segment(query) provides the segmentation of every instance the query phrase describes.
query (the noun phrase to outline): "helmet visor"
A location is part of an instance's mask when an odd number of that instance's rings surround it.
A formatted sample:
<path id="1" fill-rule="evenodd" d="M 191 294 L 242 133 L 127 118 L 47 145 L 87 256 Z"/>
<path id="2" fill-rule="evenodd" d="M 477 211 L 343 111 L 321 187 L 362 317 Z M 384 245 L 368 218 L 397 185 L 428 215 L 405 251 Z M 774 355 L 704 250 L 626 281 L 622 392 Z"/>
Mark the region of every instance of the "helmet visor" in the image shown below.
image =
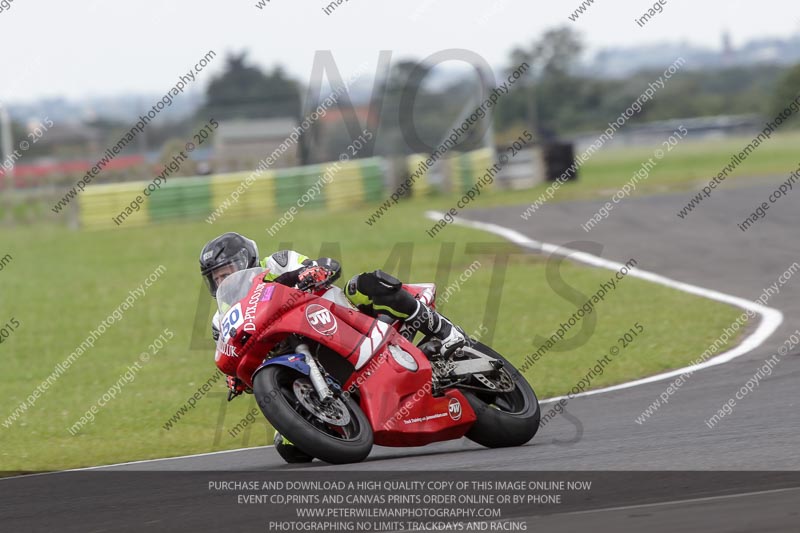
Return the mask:
<path id="1" fill-rule="evenodd" d="M 220 261 L 212 267 L 203 270 L 202 274 L 210 291 L 212 296 L 216 297 L 216 293 L 219 286 L 225 278 L 238 271 L 248 268 L 248 257 L 245 249 L 230 257 Z"/>

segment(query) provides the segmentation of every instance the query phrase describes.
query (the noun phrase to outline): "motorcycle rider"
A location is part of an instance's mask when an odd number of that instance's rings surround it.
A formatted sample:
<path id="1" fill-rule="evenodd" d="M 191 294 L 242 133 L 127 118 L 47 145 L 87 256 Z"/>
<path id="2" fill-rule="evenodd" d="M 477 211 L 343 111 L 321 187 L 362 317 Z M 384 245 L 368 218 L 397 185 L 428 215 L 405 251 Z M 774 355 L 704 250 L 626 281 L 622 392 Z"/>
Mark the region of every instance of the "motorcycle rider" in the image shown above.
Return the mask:
<path id="1" fill-rule="evenodd" d="M 338 261 L 330 258 L 311 259 L 295 251 L 287 250 L 278 251 L 260 260 L 257 246 L 254 241 L 234 232 L 228 232 L 210 241 L 203 247 L 200 257 L 200 269 L 212 296 L 216 298 L 217 289 L 225 278 L 238 271 L 260 266 L 266 269 L 265 280 L 293 287 L 303 288 L 333 283 L 341 276 L 341 267 Z M 467 339 L 463 331 L 443 316 L 420 301 L 403 289 L 401 281 L 380 270 L 358 274 L 349 280 L 344 291 L 349 301 L 361 311 L 371 316 L 382 314 L 403 321 L 411 338 L 418 331 L 442 341 L 442 353 L 446 355 L 464 345 Z M 311 459 L 276 433 L 275 444 L 280 454 L 288 461 L 294 460 L 305 461 Z M 227 377 L 230 399 L 246 391 L 246 385 L 234 374 Z M 220 317 L 217 311 L 212 321 L 212 335 L 216 341 L 220 333 Z"/>

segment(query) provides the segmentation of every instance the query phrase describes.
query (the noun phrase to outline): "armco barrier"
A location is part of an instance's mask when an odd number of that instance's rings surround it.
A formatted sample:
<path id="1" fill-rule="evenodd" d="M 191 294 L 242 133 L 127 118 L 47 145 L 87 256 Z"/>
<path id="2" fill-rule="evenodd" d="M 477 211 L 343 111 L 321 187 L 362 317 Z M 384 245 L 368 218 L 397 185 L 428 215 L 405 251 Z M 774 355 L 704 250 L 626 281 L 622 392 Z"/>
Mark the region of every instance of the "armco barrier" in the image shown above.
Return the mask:
<path id="1" fill-rule="evenodd" d="M 487 170 L 494 162 L 494 153 L 492 149 L 488 148 L 483 149 L 457 155 L 449 160 L 450 166 L 450 171 L 449 173 L 452 192 L 465 193 L 475 185 L 480 178 L 486 174 Z"/>
<path id="2" fill-rule="evenodd" d="M 340 162 L 263 172 L 233 202 L 230 197 L 252 173 L 241 172 L 203 177 L 174 177 L 145 199 L 139 210 L 124 218 L 121 224 L 127 227 L 171 220 L 204 219 L 223 206 L 219 219 L 258 218 L 281 214 L 304 198 L 302 209 L 344 210 L 356 206 L 376 203 L 384 199 L 384 171 L 379 158 Z M 150 182 L 127 183 L 89 186 L 79 197 L 79 220 L 81 228 L 98 229 L 118 227 L 114 221 L 143 191 Z"/>
<path id="3" fill-rule="evenodd" d="M 414 195 L 423 196 L 441 192 L 448 192 L 464 193 L 474 186 L 481 177 L 486 174 L 487 169 L 494 163 L 494 151 L 490 148 L 484 148 L 470 152 L 451 152 L 446 155 L 433 166 L 439 165 L 444 182 L 433 185 L 430 180 L 430 169 L 414 181 Z M 407 157 L 408 173 L 412 174 L 418 170 L 421 163 L 425 161 L 428 157 L 419 154 L 415 154 Z"/>
<path id="4" fill-rule="evenodd" d="M 412 194 L 417 197 L 428 196 L 441 191 L 441 185 L 433 186 L 430 179 L 431 168 L 417 178 L 414 182 Z M 428 158 L 426 156 L 418 154 L 414 154 L 407 157 L 407 171 L 409 175 L 413 175 Z"/>

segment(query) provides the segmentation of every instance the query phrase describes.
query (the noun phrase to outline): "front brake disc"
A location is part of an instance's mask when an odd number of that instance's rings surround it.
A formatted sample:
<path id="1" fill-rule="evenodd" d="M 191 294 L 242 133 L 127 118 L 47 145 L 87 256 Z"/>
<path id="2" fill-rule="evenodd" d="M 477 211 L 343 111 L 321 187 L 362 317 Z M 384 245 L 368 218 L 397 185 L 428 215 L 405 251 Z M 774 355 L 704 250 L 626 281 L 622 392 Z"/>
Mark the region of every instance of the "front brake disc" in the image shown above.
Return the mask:
<path id="1" fill-rule="evenodd" d="M 348 409 L 342 400 L 337 398 L 324 403 L 319 398 L 318 394 L 309 380 L 304 378 L 294 380 L 293 386 L 293 390 L 296 397 L 300 404 L 316 417 L 322 421 L 335 426 L 345 426 L 349 424 L 351 419 Z"/>

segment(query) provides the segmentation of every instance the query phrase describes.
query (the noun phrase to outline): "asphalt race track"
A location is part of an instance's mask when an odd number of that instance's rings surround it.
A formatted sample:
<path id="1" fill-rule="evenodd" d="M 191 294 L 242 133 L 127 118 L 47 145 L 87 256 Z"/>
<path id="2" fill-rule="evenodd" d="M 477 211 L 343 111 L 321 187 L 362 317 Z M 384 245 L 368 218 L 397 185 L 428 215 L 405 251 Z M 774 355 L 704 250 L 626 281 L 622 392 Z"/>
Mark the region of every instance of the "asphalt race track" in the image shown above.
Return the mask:
<path id="1" fill-rule="evenodd" d="M 527 447 L 496 452 L 465 442 L 434 445 L 417 449 L 376 449 L 366 463 L 336 469 L 417 470 L 443 469 L 518 470 L 800 470 L 800 411 L 798 407 L 800 360 L 797 353 L 785 357 L 761 386 L 739 403 L 734 414 L 710 430 L 703 423 L 729 399 L 800 325 L 800 277 L 785 285 L 767 304 L 784 312 L 784 323 L 762 347 L 731 362 L 695 374 L 650 420 L 639 426 L 634 420 L 666 388 L 668 381 L 570 401 L 567 407 L 571 419 L 553 419 Z M 775 205 L 766 218 L 744 234 L 736 226 L 773 188 L 772 184 L 758 187 L 720 190 L 684 221 L 676 217 L 677 208 L 686 202 L 689 194 L 628 199 L 610 217 L 587 235 L 576 222 L 588 219 L 603 202 L 560 203 L 546 206 L 527 221 L 522 221 L 516 208 L 470 212 L 469 218 L 512 228 L 541 241 L 581 248 L 575 241 L 595 241 L 604 245 L 603 257 L 623 262 L 632 257 L 638 259 L 640 268 L 753 301 L 800 257 L 800 213 L 794 204 Z M 236 453 L 133 465 L 127 468 L 211 470 L 287 468 L 273 451 L 249 450 Z"/>
<path id="2" fill-rule="evenodd" d="M 527 447 L 491 451 L 465 441 L 411 449 L 376 448 L 368 461 L 358 465 L 332 466 L 315 463 L 298 467 L 286 465 L 271 448 L 116 466 L 113 470 L 195 471 L 311 471 L 320 475 L 341 471 L 395 471 L 402 476 L 414 476 L 413 471 L 443 470 L 529 471 L 800 471 L 800 409 L 798 405 L 800 357 L 796 349 L 783 358 L 770 375 L 712 430 L 704 424 L 800 326 L 800 276 L 786 284 L 766 305 L 784 312 L 784 323 L 761 347 L 724 365 L 699 371 L 649 420 L 640 425 L 634 420 L 666 388 L 669 380 L 569 401 L 566 415 L 552 420 Z M 761 180 L 755 185 L 725 184 L 683 221 L 675 214 L 690 198 L 690 193 L 626 199 L 607 218 L 588 234 L 579 227 L 606 201 L 548 204 L 526 222 L 519 217 L 524 207 L 469 211 L 468 218 L 508 227 L 537 240 L 579 249 L 587 247 L 576 241 L 601 242 L 603 258 L 624 262 L 635 257 L 640 268 L 682 281 L 753 301 L 800 257 L 800 197 L 788 196 L 770 209 L 767 216 L 744 234 L 736 227 L 774 188 L 778 180 Z M 544 531 L 575 531 L 587 527 L 626 531 L 647 527 L 649 532 L 694 530 L 715 531 L 797 531 L 800 475 L 789 479 L 737 486 L 721 484 L 691 493 L 669 490 L 655 501 L 636 502 L 621 488 L 613 506 L 610 498 L 602 510 L 565 509 L 532 518 L 529 524 Z M 0 510 L 4 531 L 23 531 L 38 498 L 22 497 L 71 474 L 54 474 L 0 481 Z M 123 531 L 110 525 L 113 511 L 99 512 L 96 500 L 72 493 L 58 495 L 64 508 L 51 517 L 62 531 Z M 195 531 L 216 531 L 225 526 L 214 506 L 195 504 L 191 522 Z M 190 504 L 183 492 L 166 492 L 146 504 L 164 512 Z M 130 531 L 149 529 L 144 525 L 131 518 Z M 136 508 L 136 491 L 126 501 Z M 520 508 L 521 517 L 532 513 Z"/>

